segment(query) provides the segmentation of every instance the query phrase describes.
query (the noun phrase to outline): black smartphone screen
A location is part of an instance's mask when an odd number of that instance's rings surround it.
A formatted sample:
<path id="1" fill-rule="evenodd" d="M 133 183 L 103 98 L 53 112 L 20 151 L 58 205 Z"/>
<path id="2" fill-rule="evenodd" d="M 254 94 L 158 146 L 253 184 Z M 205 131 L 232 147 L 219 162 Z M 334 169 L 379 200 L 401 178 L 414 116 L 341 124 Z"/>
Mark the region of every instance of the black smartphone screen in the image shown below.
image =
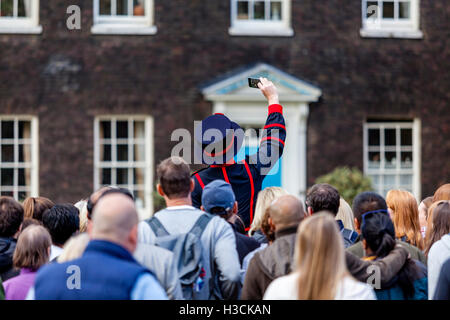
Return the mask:
<path id="1" fill-rule="evenodd" d="M 249 87 L 254 88 L 260 89 L 258 87 L 258 83 L 261 81 L 258 79 L 252 78 L 248 78 L 248 81 Z"/>

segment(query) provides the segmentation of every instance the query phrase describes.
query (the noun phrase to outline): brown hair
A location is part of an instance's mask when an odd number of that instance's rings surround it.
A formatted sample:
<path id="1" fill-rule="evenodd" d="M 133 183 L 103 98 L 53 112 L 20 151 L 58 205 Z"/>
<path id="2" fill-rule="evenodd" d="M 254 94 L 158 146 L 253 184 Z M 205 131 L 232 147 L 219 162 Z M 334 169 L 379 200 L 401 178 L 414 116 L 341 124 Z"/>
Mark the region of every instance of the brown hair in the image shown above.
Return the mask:
<path id="1" fill-rule="evenodd" d="M 43 226 L 33 225 L 26 228 L 19 236 L 13 256 L 13 263 L 15 268 L 28 268 L 33 270 L 37 270 L 49 260 L 49 248 L 51 245 L 51 238 L 49 233 Z"/>
<path id="2" fill-rule="evenodd" d="M 436 191 L 433 197 L 433 202 L 439 201 L 442 200 L 450 200 L 450 182 L 439 187 Z"/>
<path id="3" fill-rule="evenodd" d="M 393 221 L 395 228 L 396 238 L 406 237 L 407 242 L 417 247 L 422 251 L 424 248 L 424 243 L 420 227 L 418 205 L 416 199 L 410 192 L 402 190 L 390 190 L 387 194 L 386 199 L 387 205 L 394 212 Z"/>
<path id="4" fill-rule="evenodd" d="M 349 276 L 345 262 L 345 253 L 343 241 L 332 213 L 324 212 L 319 212 L 301 222 L 298 229 L 295 252 L 295 260 L 297 272 L 299 273 L 298 284 L 298 299 L 303 300 L 334 300 L 338 284 L 344 277 Z"/>
<path id="5" fill-rule="evenodd" d="M 171 157 L 164 160 L 158 165 L 157 170 L 157 177 L 163 191 L 169 199 L 174 199 L 187 197 L 190 193 L 191 182 L 190 171 L 189 165 L 180 157 Z"/>
<path id="6" fill-rule="evenodd" d="M 53 208 L 54 204 L 50 199 L 43 197 L 29 197 L 24 200 L 23 204 L 24 210 L 24 218 L 27 219 L 32 219 L 32 218 L 37 220 L 42 221 L 42 216 L 44 212 L 48 209 Z"/>
<path id="7" fill-rule="evenodd" d="M 266 237 L 269 243 L 272 243 L 275 239 L 275 233 L 271 228 L 270 224 L 269 223 L 270 212 L 269 207 L 266 209 L 261 221 L 261 230 Z"/>
<path id="8" fill-rule="evenodd" d="M 433 203 L 429 209 L 428 220 L 428 224 L 426 234 L 426 245 L 425 254 L 428 255 L 429 251 L 434 243 L 442 238 L 446 234 L 450 233 L 450 201 L 443 200 Z"/>
<path id="9" fill-rule="evenodd" d="M 22 232 L 28 227 L 32 225 L 42 225 L 42 222 L 38 220 L 34 219 L 33 219 L 28 218 L 23 220 L 21 228 L 21 232 Z"/>

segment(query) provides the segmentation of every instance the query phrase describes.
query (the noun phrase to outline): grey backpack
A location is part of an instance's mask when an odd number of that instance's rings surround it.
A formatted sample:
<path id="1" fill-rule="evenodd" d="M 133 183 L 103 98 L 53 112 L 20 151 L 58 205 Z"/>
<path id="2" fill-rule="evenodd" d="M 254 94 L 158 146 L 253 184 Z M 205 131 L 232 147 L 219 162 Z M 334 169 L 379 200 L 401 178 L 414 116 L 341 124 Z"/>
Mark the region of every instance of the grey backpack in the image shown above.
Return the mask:
<path id="1" fill-rule="evenodd" d="M 164 248 L 173 252 L 174 256 L 174 262 L 177 268 L 184 298 L 187 299 L 195 299 L 196 292 L 200 291 L 203 285 L 203 278 L 205 277 L 202 259 L 202 253 L 203 249 L 200 239 L 203 232 L 209 222 L 214 216 L 204 213 L 198 219 L 189 232 L 171 235 L 167 231 L 158 219 L 155 217 L 146 220 L 157 237 L 155 245 Z"/>

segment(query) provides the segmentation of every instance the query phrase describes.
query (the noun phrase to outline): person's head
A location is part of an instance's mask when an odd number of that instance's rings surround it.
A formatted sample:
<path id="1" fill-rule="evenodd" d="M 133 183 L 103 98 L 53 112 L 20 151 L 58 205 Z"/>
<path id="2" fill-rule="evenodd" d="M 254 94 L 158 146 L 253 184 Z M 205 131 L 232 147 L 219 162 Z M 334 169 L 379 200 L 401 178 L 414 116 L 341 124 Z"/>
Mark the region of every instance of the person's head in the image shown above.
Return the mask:
<path id="1" fill-rule="evenodd" d="M 42 216 L 44 212 L 54 206 L 54 204 L 50 199 L 43 197 L 29 197 L 24 200 L 23 204 L 24 212 L 24 218 L 27 219 L 32 219 L 32 218 L 37 220 L 42 221 Z"/>
<path id="2" fill-rule="evenodd" d="M 394 248 L 396 244 L 395 237 L 395 228 L 391 219 L 387 213 L 381 212 L 369 212 L 363 215 L 361 229 L 363 240 L 363 245 L 368 256 L 374 256 L 382 258 L 388 255 Z"/>
<path id="3" fill-rule="evenodd" d="M 378 194 L 373 192 L 362 192 L 355 197 L 353 201 L 353 205 L 352 207 L 354 216 L 355 228 L 358 233 L 361 233 L 361 228 L 360 230 L 362 219 L 362 215 L 370 211 L 383 211 L 387 213 L 388 208 L 386 202 L 384 198 Z"/>
<path id="4" fill-rule="evenodd" d="M 87 232 L 88 220 L 87 200 L 81 200 L 74 204 L 74 205 L 79 211 L 80 224 L 80 228 L 79 229 L 80 233 Z"/>
<path id="5" fill-rule="evenodd" d="M 72 237 L 68 240 L 64 246 L 63 251 L 58 257 L 57 260 L 60 263 L 70 261 L 81 257 L 88 244 L 90 240 L 88 233 L 81 233 Z"/>
<path id="6" fill-rule="evenodd" d="M 343 241 L 332 213 L 319 212 L 301 222 L 298 228 L 294 260 L 296 269 L 299 273 L 298 292 L 298 299 L 305 300 L 321 300 L 325 299 L 330 300 L 334 299 L 338 284 L 342 278 L 348 274 L 345 259 L 345 254 Z"/>
<path id="7" fill-rule="evenodd" d="M 24 218 L 24 213 L 22 205 L 11 197 L 1 196 L 0 199 L 0 237 L 10 238 L 16 236 L 19 230 Z"/>
<path id="8" fill-rule="evenodd" d="M 194 182 L 191 178 L 189 165 L 180 157 L 171 157 L 162 161 L 157 168 L 157 178 L 159 182 L 157 186 L 157 191 L 166 201 L 169 200 L 189 198 L 195 186 Z"/>
<path id="9" fill-rule="evenodd" d="M 233 191 L 231 185 L 223 180 L 218 179 L 211 182 L 204 187 L 202 194 L 202 202 L 201 209 L 211 214 L 218 215 L 226 220 L 230 219 L 232 215 L 237 214 L 238 210 L 238 205 Z"/>
<path id="10" fill-rule="evenodd" d="M 439 201 L 442 200 L 450 200 L 450 182 L 439 187 L 435 192 L 433 196 L 433 202 Z"/>
<path id="11" fill-rule="evenodd" d="M 336 188 L 328 184 L 316 184 L 308 190 L 306 197 L 306 202 L 308 213 L 310 215 L 317 212 L 325 210 L 330 212 L 335 215 L 338 213 L 339 206 L 340 202 L 340 197 L 339 193 Z"/>
<path id="12" fill-rule="evenodd" d="M 252 235 L 256 230 L 262 229 L 262 225 L 264 220 L 264 216 L 266 215 L 266 210 L 275 199 L 283 195 L 288 195 L 288 192 L 282 188 L 278 187 L 267 187 L 259 192 L 257 198 L 254 214 L 254 217 L 252 223 L 248 232 L 249 235 Z M 268 219 L 268 215 L 266 219 Z"/>
<path id="13" fill-rule="evenodd" d="M 354 217 L 352 209 L 348 203 L 342 198 L 340 198 L 339 210 L 335 218 L 336 220 L 340 220 L 343 222 L 344 228 L 351 230 L 355 230 L 354 219 Z"/>
<path id="14" fill-rule="evenodd" d="M 291 195 L 285 195 L 277 198 L 268 208 L 268 212 L 269 216 L 268 221 L 273 231 L 278 231 L 287 228 L 291 227 L 295 227 L 307 216 L 302 203 L 298 197 Z"/>
<path id="15" fill-rule="evenodd" d="M 45 264 L 49 261 L 50 254 L 51 238 L 49 233 L 43 226 L 35 225 L 31 225 L 24 230 L 19 236 L 13 256 L 13 264 L 15 268 L 27 268 L 35 271 Z"/>
<path id="16" fill-rule="evenodd" d="M 32 225 L 41 225 L 42 227 L 42 222 L 40 221 L 39 220 L 26 218 L 26 219 L 23 220 L 20 230 L 22 232 L 28 227 Z"/>
<path id="17" fill-rule="evenodd" d="M 127 196 L 134 200 L 133 196 L 128 189 L 116 187 L 117 186 L 104 186 L 98 190 L 93 193 L 88 199 L 86 205 L 88 224 L 89 226 L 89 221 L 93 220 L 92 219 L 93 210 L 96 204 L 101 197 L 109 193 L 122 193 Z"/>
<path id="18" fill-rule="evenodd" d="M 425 252 L 427 256 L 431 247 L 435 242 L 439 240 L 446 234 L 450 233 L 450 201 L 446 200 L 442 200 L 434 203 L 430 208 L 429 220 L 433 221 L 428 225 L 426 235 L 426 245 Z"/>
<path id="19" fill-rule="evenodd" d="M 116 193 L 112 193 L 103 196 L 99 199 L 94 209 L 93 216 L 91 234 L 90 233 L 91 239 L 99 240 L 103 240 L 119 244 L 130 252 L 133 253 L 136 248 L 137 242 L 137 225 L 139 221 L 137 211 L 134 203 L 132 199 L 124 194 Z"/>
<path id="20" fill-rule="evenodd" d="M 424 247 L 423 239 L 421 233 L 419 218 L 418 205 L 416 199 L 410 192 L 402 190 L 391 190 L 387 193 L 386 202 L 395 227 L 396 237 L 399 238 L 406 237 L 406 241 L 422 250 Z"/>
<path id="21" fill-rule="evenodd" d="M 50 234 L 52 239 L 52 243 L 56 246 L 62 247 L 69 238 L 76 233 L 79 229 L 79 213 L 78 209 L 74 206 L 70 204 L 57 204 L 51 208 L 45 211 L 42 218 L 42 224 L 46 227 Z"/>
<path id="22" fill-rule="evenodd" d="M 419 221 L 421 228 L 426 227 L 427 223 L 428 213 L 428 209 L 431 205 L 433 202 L 433 198 L 434 197 L 430 196 L 422 200 L 418 207 L 419 215 Z"/>

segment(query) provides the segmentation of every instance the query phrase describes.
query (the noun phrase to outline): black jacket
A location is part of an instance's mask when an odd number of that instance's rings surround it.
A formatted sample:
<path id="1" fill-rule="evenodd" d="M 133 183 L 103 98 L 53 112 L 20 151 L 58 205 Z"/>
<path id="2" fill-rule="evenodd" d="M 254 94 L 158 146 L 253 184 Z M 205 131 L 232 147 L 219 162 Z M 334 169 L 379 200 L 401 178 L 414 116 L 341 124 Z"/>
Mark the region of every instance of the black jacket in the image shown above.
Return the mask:
<path id="1" fill-rule="evenodd" d="M 241 266 L 246 255 L 251 252 L 258 248 L 261 244 L 252 238 L 244 235 L 234 230 L 236 239 L 236 248 L 238 253 L 239 259 Z"/>
<path id="2" fill-rule="evenodd" d="M 0 237 L 0 276 L 3 282 L 19 274 L 19 270 L 13 270 L 13 255 L 16 245 L 16 239 L 10 238 L 4 238 Z"/>

